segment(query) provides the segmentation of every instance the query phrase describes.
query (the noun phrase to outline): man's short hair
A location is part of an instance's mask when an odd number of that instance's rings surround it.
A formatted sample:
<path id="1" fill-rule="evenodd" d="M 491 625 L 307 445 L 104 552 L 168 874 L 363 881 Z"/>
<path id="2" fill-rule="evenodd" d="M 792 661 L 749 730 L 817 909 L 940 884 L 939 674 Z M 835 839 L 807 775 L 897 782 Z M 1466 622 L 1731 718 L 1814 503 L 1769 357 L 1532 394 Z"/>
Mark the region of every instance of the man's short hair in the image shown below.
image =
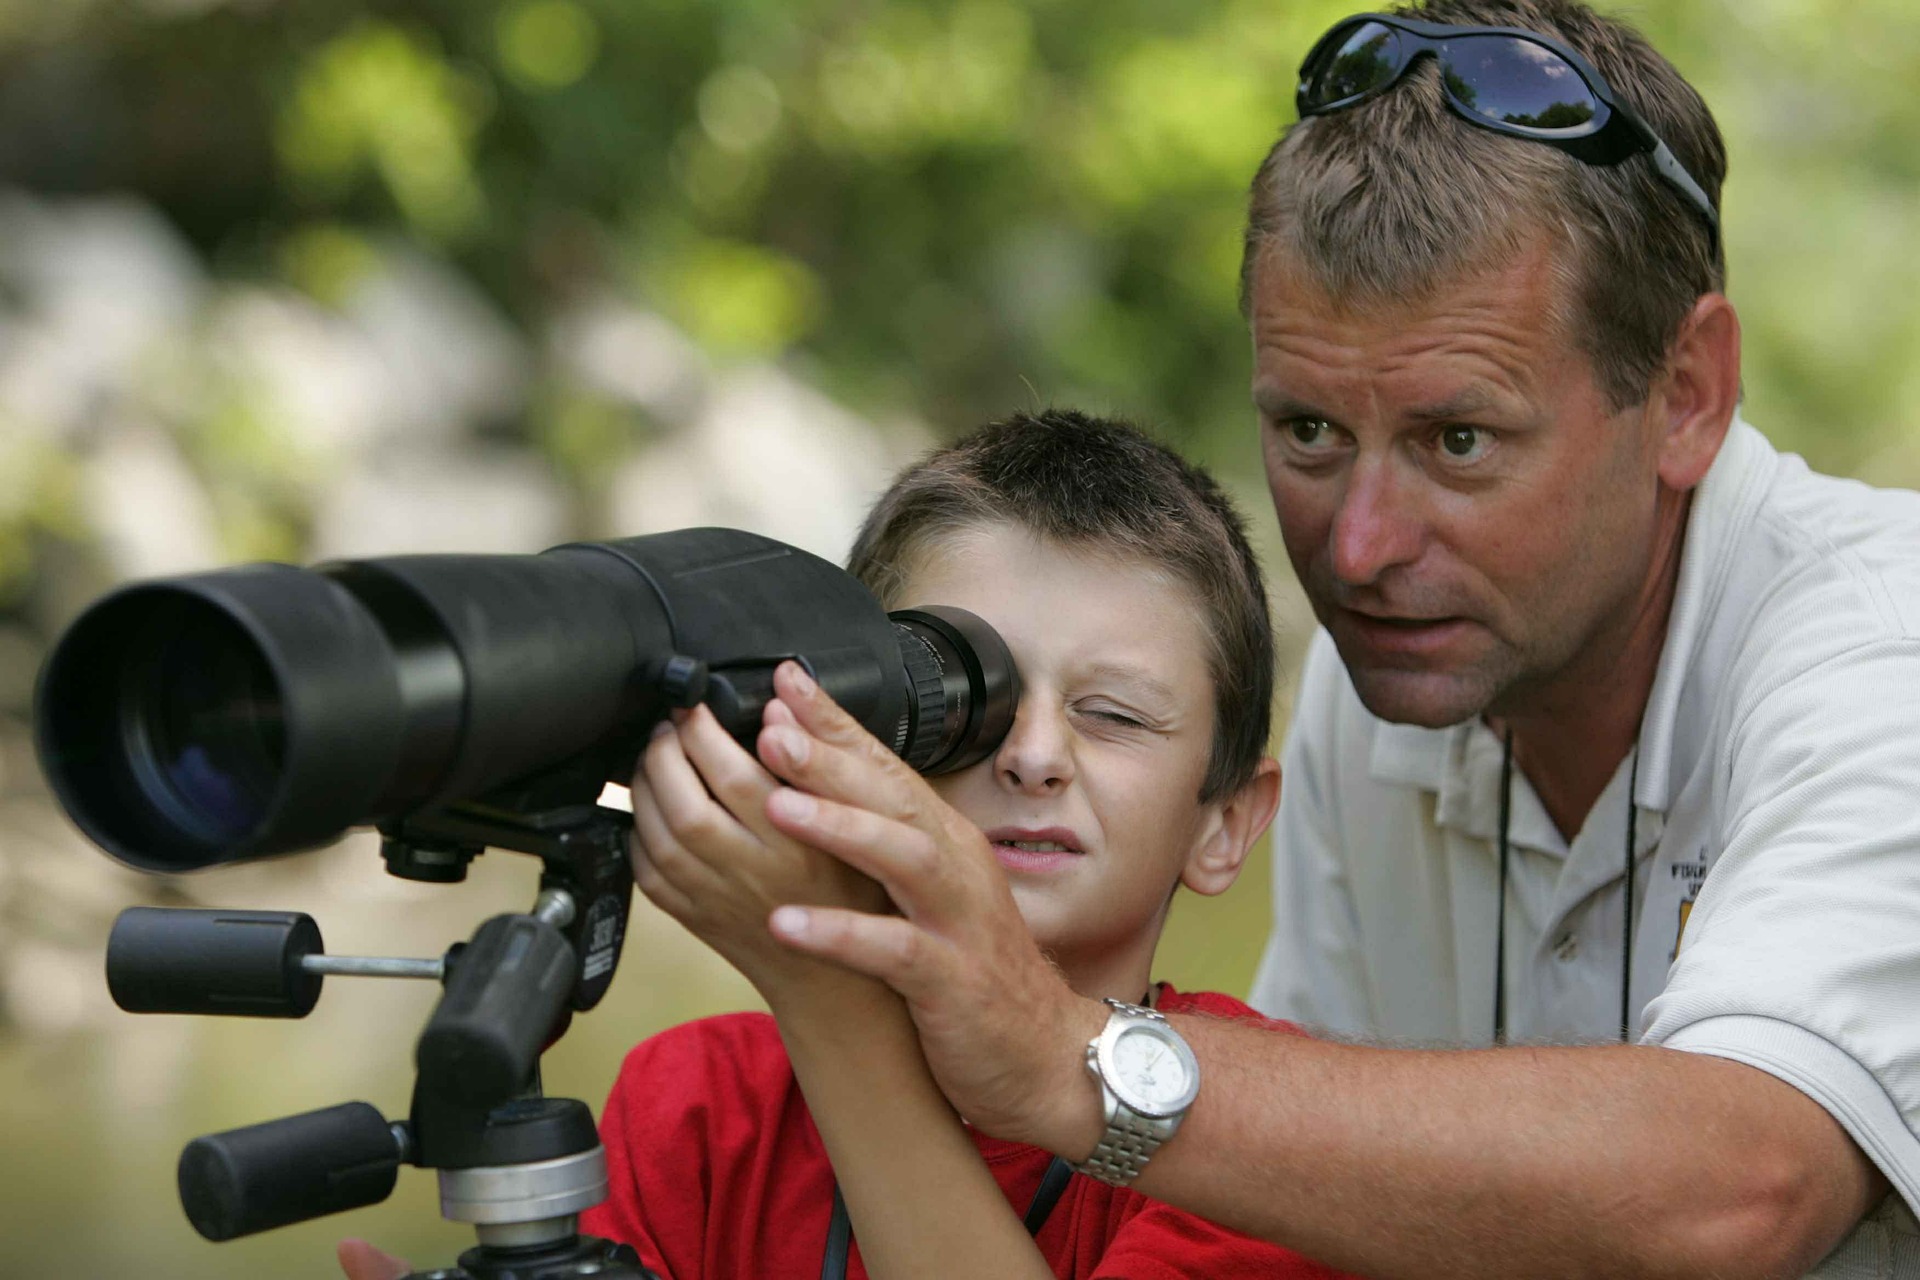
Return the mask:
<path id="1" fill-rule="evenodd" d="M 1204 617 L 1215 709 L 1211 754 L 1199 798 L 1204 803 L 1236 791 L 1252 778 L 1269 740 L 1275 662 L 1272 630 L 1262 572 L 1237 509 L 1212 476 L 1127 424 L 1063 409 L 1013 415 L 925 456 L 902 472 L 870 511 L 850 551 L 847 568 L 889 607 L 895 607 L 909 576 L 955 535 L 990 524 L 1012 524 L 1066 547 L 1103 552 L 1164 570 L 1190 590 Z"/>
<path id="2" fill-rule="evenodd" d="M 1268 154 L 1253 183 L 1242 270 L 1243 306 L 1250 302 L 1253 275 L 1262 254 L 1276 248 L 1303 266 L 1329 294 L 1360 307 L 1420 301 L 1462 274 L 1509 257 L 1543 232 L 1554 239 L 1566 331 L 1587 352 L 1600 386 L 1615 411 L 1643 402 L 1681 324 L 1700 295 L 1725 289 L 1718 244 L 1700 214 L 1658 176 L 1647 155 L 1610 166 L 1593 166 L 1552 147 L 1475 127 L 1447 108 L 1435 60 L 1426 57 L 1391 89 L 1360 105 L 1294 123 Z M 1521 27 L 1554 37 L 1581 53 L 1669 147 L 1717 208 L 1727 160 L 1719 129 L 1701 97 L 1637 31 L 1574 0 L 1428 0 L 1394 12 L 1442 23 Z"/>

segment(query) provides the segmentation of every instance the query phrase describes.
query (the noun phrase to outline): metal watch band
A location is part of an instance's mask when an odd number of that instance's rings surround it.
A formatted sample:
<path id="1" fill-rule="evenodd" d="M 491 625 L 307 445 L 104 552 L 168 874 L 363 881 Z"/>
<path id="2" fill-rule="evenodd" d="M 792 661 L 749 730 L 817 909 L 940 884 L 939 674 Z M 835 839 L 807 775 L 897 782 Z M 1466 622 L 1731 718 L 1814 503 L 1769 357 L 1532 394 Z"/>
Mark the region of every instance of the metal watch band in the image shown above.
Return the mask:
<path id="1" fill-rule="evenodd" d="M 1111 1185 L 1125 1187 L 1137 1177 L 1158 1147 L 1171 1136 L 1181 1117 L 1157 1118 L 1142 1115 L 1121 1102 L 1100 1073 L 1096 1054 L 1101 1036 L 1096 1036 L 1087 1046 L 1087 1067 L 1101 1084 L 1107 1128 L 1089 1158 L 1073 1166 L 1076 1171 Z M 1123 1017 L 1166 1024 L 1164 1016 L 1149 1007 L 1131 1004 L 1109 997 L 1104 1001 L 1113 1011 L 1109 1018 Z"/>
<path id="2" fill-rule="evenodd" d="M 1106 1131 L 1088 1159 L 1074 1166 L 1077 1171 L 1111 1185 L 1124 1187 L 1135 1179 L 1164 1140 L 1163 1135 L 1154 1131 L 1152 1126 L 1165 1124 L 1141 1116 L 1116 1103 L 1109 1092 L 1108 1121 Z"/>

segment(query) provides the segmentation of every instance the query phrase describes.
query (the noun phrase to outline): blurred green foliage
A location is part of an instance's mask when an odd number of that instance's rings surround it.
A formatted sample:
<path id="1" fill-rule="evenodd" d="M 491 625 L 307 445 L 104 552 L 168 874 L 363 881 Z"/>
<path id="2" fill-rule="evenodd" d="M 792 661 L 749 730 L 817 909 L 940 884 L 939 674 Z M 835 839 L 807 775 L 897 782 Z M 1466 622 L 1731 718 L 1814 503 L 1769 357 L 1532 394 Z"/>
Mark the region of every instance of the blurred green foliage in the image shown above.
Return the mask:
<path id="1" fill-rule="evenodd" d="M 1232 299 L 1246 179 L 1290 111 L 1295 60 L 1343 4 L 1260 0 L 514 0 L 14 2 L 0 10 L 0 181 L 45 193 L 134 192 L 157 204 L 223 278 L 284 280 L 323 302 L 337 300 L 369 260 L 369 239 L 400 234 L 443 254 L 531 334 L 567 295 L 609 283 L 667 314 L 712 353 L 777 357 L 875 417 L 908 412 L 953 431 L 1033 397 L 1137 413 L 1229 468 L 1245 468 L 1244 335 Z M 1748 325 L 1750 417 L 1827 469 L 1916 476 L 1912 426 L 1920 403 L 1920 275 L 1905 248 L 1918 223 L 1920 24 L 1902 0 L 1697 0 L 1630 11 L 1717 107 L 1734 155 L 1726 206 L 1733 288 Z M 26 528 L 59 526 L 58 476 L 0 502 L 0 575 L 24 571 Z M 505 427 L 579 474 L 579 431 L 538 420 L 538 404 Z M 9 457 L 9 472 L 55 464 Z"/>

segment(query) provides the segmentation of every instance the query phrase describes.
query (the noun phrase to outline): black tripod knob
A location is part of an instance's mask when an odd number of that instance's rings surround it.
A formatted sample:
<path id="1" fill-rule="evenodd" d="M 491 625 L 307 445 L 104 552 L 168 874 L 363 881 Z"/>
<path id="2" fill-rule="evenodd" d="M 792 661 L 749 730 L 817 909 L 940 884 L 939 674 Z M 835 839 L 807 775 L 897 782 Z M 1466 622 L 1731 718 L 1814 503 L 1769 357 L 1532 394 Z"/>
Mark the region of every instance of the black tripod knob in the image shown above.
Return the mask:
<path id="1" fill-rule="evenodd" d="M 118 1007 L 130 1012 L 301 1018 L 312 1010 L 321 990 L 322 976 L 302 970 L 304 958 L 324 953 L 318 925 L 306 914 L 274 911 L 133 907 L 117 916 L 107 945 L 106 966 L 109 989 Z"/>
<path id="2" fill-rule="evenodd" d="M 208 1240 L 222 1241 L 341 1211 L 382 1202 L 392 1191 L 405 1154 L 401 1140 L 379 1111 L 364 1102 L 347 1104 L 198 1138 L 183 1150 L 177 1171 L 182 1204 L 195 1229 Z"/>

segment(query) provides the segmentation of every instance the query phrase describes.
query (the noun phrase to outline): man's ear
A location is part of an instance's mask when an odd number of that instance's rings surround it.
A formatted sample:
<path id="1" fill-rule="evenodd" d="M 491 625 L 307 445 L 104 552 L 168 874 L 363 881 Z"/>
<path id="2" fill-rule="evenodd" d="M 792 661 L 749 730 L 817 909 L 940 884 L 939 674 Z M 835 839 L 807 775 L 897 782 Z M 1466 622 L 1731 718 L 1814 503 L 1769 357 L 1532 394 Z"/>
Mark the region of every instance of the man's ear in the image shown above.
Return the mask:
<path id="1" fill-rule="evenodd" d="M 1220 894 L 1234 883 L 1252 847 L 1274 818 L 1280 796 L 1280 767 L 1273 757 L 1262 757 L 1251 780 L 1231 795 L 1214 803 L 1201 836 L 1189 853 L 1180 881 L 1196 893 L 1210 896 Z"/>
<path id="2" fill-rule="evenodd" d="M 1739 403 L 1741 382 L 1740 325 L 1732 304 L 1723 294 L 1712 293 L 1701 296 L 1683 321 L 1668 354 L 1666 365 L 1654 386 L 1648 407 L 1658 439 L 1658 471 L 1663 484 L 1677 492 L 1688 492 L 1703 480 L 1723 441 Z"/>

